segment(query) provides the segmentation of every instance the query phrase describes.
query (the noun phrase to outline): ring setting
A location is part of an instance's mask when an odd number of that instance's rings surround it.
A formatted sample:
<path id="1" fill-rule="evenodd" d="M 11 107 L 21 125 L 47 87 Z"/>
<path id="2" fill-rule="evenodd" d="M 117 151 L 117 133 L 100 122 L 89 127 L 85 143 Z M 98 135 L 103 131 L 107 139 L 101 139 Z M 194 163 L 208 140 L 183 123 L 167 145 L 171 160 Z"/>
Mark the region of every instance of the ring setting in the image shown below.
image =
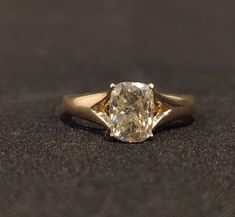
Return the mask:
<path id="1" fill-rule="evenodd" d="M 181 95 L 163 94 L 157 91 L 152 83 L 148 84 L 137 82 L 122 82 L 116 85 L 111 83 L 109 90 L 107 91 L 92 94 L 72 95 L 64 96 L 62 105 L 64 112 L 74 116 L 89 120 L 104 126 L 109 130 L 110 136 L 124 142 L 135 143 L 144 141 L 153 136 L 153 130 L 165 123 L 177 120 L 192 115 L 194 108 L 194 98 L 190 96 Z"/>

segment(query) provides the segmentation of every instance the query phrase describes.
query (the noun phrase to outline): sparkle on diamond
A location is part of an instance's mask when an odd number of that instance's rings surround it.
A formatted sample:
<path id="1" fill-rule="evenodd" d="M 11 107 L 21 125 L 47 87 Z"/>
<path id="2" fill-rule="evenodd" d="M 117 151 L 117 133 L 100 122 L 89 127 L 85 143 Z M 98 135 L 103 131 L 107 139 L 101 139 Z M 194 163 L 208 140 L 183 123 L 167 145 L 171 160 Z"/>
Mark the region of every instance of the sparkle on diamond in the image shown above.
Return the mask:
<path id="1" fill-rule="evenodd" d="M 154 111 L 154 98 L 152 89 L 147 84 L 135 82 L 124 82 L 116 85 L 116 86 L 112 91 L 110 101 L 110 106 L 109 115 L 112 123 L 111 130 L 111 136 L 123 141 L 130 142 L 139 142 L 143 141 L 152 136 L 152 130 Z"/>

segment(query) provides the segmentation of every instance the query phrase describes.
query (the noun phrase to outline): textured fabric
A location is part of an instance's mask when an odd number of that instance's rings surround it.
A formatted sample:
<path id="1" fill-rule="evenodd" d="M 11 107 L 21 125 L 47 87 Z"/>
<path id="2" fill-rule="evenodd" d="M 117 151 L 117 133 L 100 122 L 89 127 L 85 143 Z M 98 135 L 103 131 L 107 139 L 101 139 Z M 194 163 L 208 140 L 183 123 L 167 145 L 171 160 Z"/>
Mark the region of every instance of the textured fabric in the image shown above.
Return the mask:
<path id="1" fill-rule="evenodd" d="M 222 1 L 164 0 L 160 1 L 120 0 L 79 1 L 79 0 L 58 1 L 48 0 L 1 0 L 0 5 L 0 216 L 5 217 L 80 216 L 149 217 L 153 216 L 164 217 L 200 217 L 235 217 L 234 185 L 235 181 L 234 161 L 235 101 L 235 42 L 235 1 L 226 0 Z M 130 81 L 153 82 L 162 91 L 194 95 L 197 99 L 197 111 L 192 124 L 184 127 L 171 127 L 156 133 L 153 140 L 138 144 L 125 144 L 110 139 L 103 129 L 81 120 L 72 121 L 60 116 L 60 102 L 63 94 L 90 92 L 107 89 L 111 82 L 117 83 L 121 81 Z"/>

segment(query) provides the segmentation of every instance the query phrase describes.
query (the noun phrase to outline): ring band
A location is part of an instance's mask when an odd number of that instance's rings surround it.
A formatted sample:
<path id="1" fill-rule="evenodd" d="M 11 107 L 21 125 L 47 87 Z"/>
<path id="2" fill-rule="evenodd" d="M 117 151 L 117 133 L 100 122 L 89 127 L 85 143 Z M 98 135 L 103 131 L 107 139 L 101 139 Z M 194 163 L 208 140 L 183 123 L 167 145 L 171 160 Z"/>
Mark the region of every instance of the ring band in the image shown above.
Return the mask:
<path id="1" fill-rule="evenodd" d="M 162 94 L 155 89 L 153 84 L 147 84 L 136 82 L 123 82 L 116 85 L 112 84 L 110 85 L 110 89 L 107 91 L 91 94 L 71 95 L 64 96 L 62 104 L 63 111 L 71 115 L 97 123 L 105 127 L 110 131 L 110 135 L 122 141 L 129 142 L 141 142 L 153 136 L 152 131 L 153 129 L 162 125 L 163 124 L 181 119 L 192 115 L 195 106 L 194 97 L 185 95 Z"/>

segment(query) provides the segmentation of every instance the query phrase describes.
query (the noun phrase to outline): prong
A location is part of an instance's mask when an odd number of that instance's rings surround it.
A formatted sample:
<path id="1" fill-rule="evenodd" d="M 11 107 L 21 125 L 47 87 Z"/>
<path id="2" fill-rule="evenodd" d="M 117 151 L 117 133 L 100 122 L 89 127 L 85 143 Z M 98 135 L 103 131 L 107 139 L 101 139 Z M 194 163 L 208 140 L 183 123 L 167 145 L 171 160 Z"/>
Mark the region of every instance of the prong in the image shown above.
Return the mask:
<path id="1" fill-rule="evenodd" d="M 117 86 L 113 83 L 110 84 L 110 89 L 113 89 Z"/>
<path id="2" fill-rule="evenodd" d="M 154 89 L 154 84 L 152 83 L 150 83 L 149 86 L 150 89 Z"/>

